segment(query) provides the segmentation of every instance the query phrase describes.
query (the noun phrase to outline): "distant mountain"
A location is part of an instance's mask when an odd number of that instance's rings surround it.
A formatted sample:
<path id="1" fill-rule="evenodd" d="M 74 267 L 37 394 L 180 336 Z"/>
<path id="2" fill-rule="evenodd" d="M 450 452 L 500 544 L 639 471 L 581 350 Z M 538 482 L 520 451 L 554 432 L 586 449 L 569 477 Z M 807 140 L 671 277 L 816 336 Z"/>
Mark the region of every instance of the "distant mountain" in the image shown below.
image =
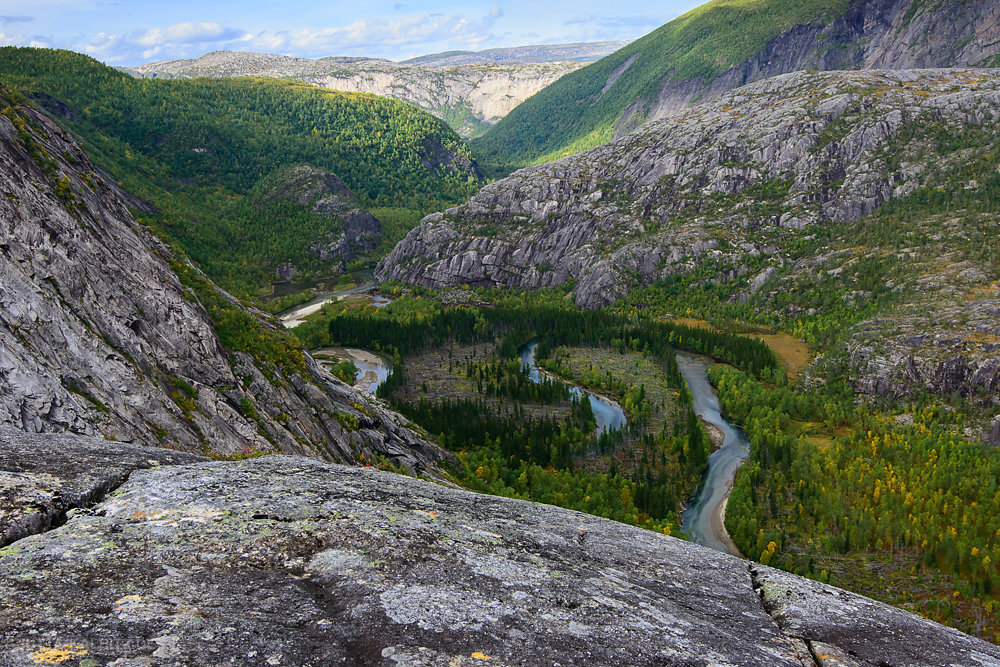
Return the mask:
<path id="1" fill-rule="evenodd" d="M 479 51 L 452 51 L 422 56 L 402 61 L 403 65 L 437 67 L 489 63 L 503 63 L 507 64 L 522 63 L 579 62 L 592 62 L 612 53 L 627 45 L 629 41 L 604 41 L 549 45 L 535 45 L 519 47 L 498 48 Z"/>
<path id="2" fill-rule="evenodd" d="M 463 136 L 477 136 L 523 101 L 566 74 L 622 46 L 625 42 L 601 42 L 563 45 L 519 47 L 478 52 L 454 52 L 424 56 L 400 63 L 382 59 L 333 57 L 311 59 L 269 54 L 222 51 L 209 53 L 196 59 L 162 62 L 121 69 L 136 77 L 165 79 L 203 77 L 267 77 L 297 80 L 335 90 L 370 93 L 409 102 L 444 120 Z"/>
<path id="3" fill-rule="evenodd" d="M 801 70 L 878 69 L 993 65 L 1000 50 L 1000 1 L 952 2 L 941 0 L 712 0 L 590 66 L 569 74 L 519 106 L 473 144 L 482 162 L 496 165 L 504 171 L 583 150 L 622 135 L 651 119 L 659 118 L 692 104 L 711 100 L 736 87 L 774 75 Z"/>

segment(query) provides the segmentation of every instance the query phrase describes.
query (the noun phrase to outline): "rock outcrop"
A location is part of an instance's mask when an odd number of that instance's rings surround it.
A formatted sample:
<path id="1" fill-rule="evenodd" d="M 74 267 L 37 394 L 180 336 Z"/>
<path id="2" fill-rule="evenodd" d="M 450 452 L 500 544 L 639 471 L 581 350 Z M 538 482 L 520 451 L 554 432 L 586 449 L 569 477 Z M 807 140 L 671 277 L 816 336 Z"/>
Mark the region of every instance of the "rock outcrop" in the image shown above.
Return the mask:
<path id="1" fill-rule="evenodd" d="M 260 335 L 280 329 L 220 291 L 132 217 L 121 200 L 63 129 L 30 107 L 10 104 L 0 89 L 0 358 L 0 423 L 31 432 L 68 431 L 122 441 L 156 443 L 188 450 L 220 453 L 275 451 L 304 454 L 348 462 L 380 456 L 416 469 L 431 469 L 444 453 L 403 426 L 405 421 L 323 371 L 307 354 L 294 369 L 277 367 L 245 345 L 242 352 L 225 348 L 212 320 L 192 288 L 183 286 L 174 270 L 192 277 L 229 308 L 229 317 L 241 318 L 243 328 L 258 328 Z"/>
<path id="2" fill-rule="evenodd" d="M 800 71 L 875 70 L 995 66 L 1000 55 L 1000 0 L 949 1 L 945 0 L 841 0 L 825 3 L 764 0 L 747 5 L 719 2 L 704 4 L 597 62 L 554 83 L 526 101 L 484 134 L 476 147 L 482 161 L 506 167 L 528 165 L 554 155 L 563 155 L 627 134 L 646 121 L 658 119 L 716 99 L 741 86 L 783 74 Z"/>
<path id="3" fill-rule="evenodd" d="M 379 266 L 375 276 L 437 288 L 462 284 L 530 288 L 552 287 L 575 279 L 577 304 L 588 307 L 603 306 L 625 295 L 631 287 L 693 270 L 701 260 L 750 256 L 778 265 L 783 261 L 777 246 L 765 239 L 767 230 L 800 229 L 826 222 L 852 222 L 871 213 L 884 202 L 910 194 L 926 182 L 927 162 L 907 159 L 920 143 L 919 133 L 906 134 L 913 126 L 983 128 L 1000 115 L 1000 77 L 988 70 L 915 70 L 886 72 L 793 73 L 745 86 L 715 101 L 648 124 L 631 135 L 577 155 L 523 170 L 485 187 L 465 205 L 426 217 Z M 935 170 L 959 165 L 961 157 L 957 153 L 937 160 Z"/>
<path id="4" fill-rule="evenodd" d="M 126 69 L 133 76 L 164 78 L 257 76 L 295 79 L 334 90 L 368 93 L 394 98 L 413 104 L 446 121 L 462 136 L 473 136 L 504 116 L 521 102 L 562 76 L 583 66 L 582 62 L 479 62 L 450 65 L 406 64 L 377 59 L 343 58 L 324 58 L 316 60 L 277 55 L 221 51 L 207 54 L 197 59 L 154 63 Z M 614 49 L 613 45 L 597 53 L 604 55 Z"/>
<path id="5" fill-rule="evenodd" d="M 995 0 L 976 0 L 972 2 L 951 2 L 947 0 L 852 0 L 846 10 L 828 23 L 818 22 L 790 26 L 752 57 L 725 70 L 705 86 L 701 80 L 675 81 L 665 72 L 663 86 L 657 99 L 650 104 L 649 118 L 661 118 L 694 102 L 713 100 L 737 87 L 781 74 L 805 70 L 876 70 L 992 66 L 1000 50 L 1000 3 Z"/>
<path id="6" fill-rule="evenodd" d="M 342 266 L 358 255 L 373 250 L 382 238 L 382 227 L 380 221 L 369 212 L 356 206 L 354 202 L 354 196 L 344 182 L 336 175 L 308 165 L 298 165 L 281 171 L 257 186 L 254 199 L 257 204 L 286 200 L 292 201 L 330 220 L 330 228 L 321 234 L 311 249 L 320 258 L 326 260 L 339 260 Z"/>
<path id="7" fill-rule="evenodd" d="M 341 467 L 300 457 L 270 456 L 238 462 L 211 462 L 137 470 L 106 501 L 73 514 L 64 526 L 20 540 L 0 551 L 0 665 L 21 667 L 65 654 L 70 664 L 168 664 L 313 665 L 346 663 L 390 665 L 641 664 L 698 665 L 1000 665 L 999 648 L 927 620 L 842 590 L 754 564 L 670 537 L 555 507 L 470 493 L 371 469 Z M 31 449 L 0 440 L 0 459 L 6 468 L 33 457 Z M 90 442 L 59 444 L 77 460 L 87 460 Z M 70 477 L 51 465 L 47 473 Z"/>

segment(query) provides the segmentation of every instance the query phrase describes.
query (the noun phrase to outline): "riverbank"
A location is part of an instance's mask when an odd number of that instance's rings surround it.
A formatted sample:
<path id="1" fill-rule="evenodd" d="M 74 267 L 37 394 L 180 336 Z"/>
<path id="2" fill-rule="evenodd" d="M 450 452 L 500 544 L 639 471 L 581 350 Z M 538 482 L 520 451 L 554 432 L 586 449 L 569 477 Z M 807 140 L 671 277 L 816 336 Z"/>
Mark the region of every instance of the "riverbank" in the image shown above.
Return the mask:
<path id="1" fill-rule="evenodd" d="M 353 386 L 373 395 L 377 390 L 379 385 L 388 378 L 392 371 L 391 365 L 387 361 L 371 351 L 362 349 L 331 346 L 313 350 L 312 354 L 321 364 L 327 359 L 349 360 L 353 362 L 358 370 Z"/>
<path id="2" fill-rule="evenodd" d="M 726 420 L 722 415 L 717 395 L 706 377 L 706 369 L 713 362 L 707 357 L 682 352 L 677 355 L 678 365 L 691 391 L 695 410 L 699 417 L 723 434 L 723 442 L 720 448 L 711 455 L 703 483 L 682 514 L 682 528 L 697 543 L 738 556 L 743 556 L 725 529 L 725 508 L 738 469 L 749 455 L 749 443 L 742 431 Z"/>
<path id="3" fill-rule="evenodd" d="M 757 338 L 764 342 L 775 354 L 781 368 L 791 380 L 796 379 L 801 372 L 809 365 L 812 355 L 806 343 L 789 334 L 782 332 L 775 333 L 752 333 L 740 334 L 752 338 Z M 700 328 L 715 331 L 722 331 L 707 321 L 684 317 L 680 318 L 669 318 L 664 321 L 695 328 Z"/>

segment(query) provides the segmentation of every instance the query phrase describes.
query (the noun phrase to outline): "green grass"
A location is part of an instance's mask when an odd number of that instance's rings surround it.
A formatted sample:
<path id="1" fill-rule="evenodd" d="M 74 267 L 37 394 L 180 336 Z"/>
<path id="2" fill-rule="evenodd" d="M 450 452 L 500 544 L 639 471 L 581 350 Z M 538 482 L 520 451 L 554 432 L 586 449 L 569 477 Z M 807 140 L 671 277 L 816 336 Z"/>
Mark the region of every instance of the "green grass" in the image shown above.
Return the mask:
<path id="1" fill-rule="evenodd" d="M 471 144 L 480 160 L 500 173 L 595 146 L 608 140 L 616 122 L 633 101 L 642 101 L 642 114 L 654 102 L 664 80 L 699 80 L 705 86 L 723 71 L 748 59 L 785 30 L 796 25 L 817 22 L 826 24 L 847 9 L 848 0 L 715 0 L 693 10 L 588 67 L 568 74 L 523 103 Z M 638 52 L 638 57 L 606 92 L 602 91 L 612 74 Z"/>

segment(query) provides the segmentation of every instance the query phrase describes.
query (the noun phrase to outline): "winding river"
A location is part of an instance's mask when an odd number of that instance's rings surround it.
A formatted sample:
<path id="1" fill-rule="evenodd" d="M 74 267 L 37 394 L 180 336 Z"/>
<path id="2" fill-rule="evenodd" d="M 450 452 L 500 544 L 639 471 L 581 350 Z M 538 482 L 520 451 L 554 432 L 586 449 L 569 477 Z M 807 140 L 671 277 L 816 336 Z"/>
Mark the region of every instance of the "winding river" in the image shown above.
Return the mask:
<path id="1" fill-rule="evenodd" d="M 734 426 L 722 416 L 717 394 L 707 379 L 706 370 L 712 362 L 709 358 L 684 352 L 677 352 L 677 362 L 692 394 L 695 411 L 702 419 L 718 428 L 724 435 L 723 445 L 710 456 L 708 470 L 701 486 L 681 516 L 682 530 L 686 531 L 693 541 L 717 550 L 739 556 L 740 552 L 730 538 L 724 527 L 725 506 L 737 470 L 749 454 L 749 444 L 742 430 Z"/>
<path id="2" fill-rule="evenodd" d="M 580 387 L 568 382 L 562 381 L 570 387 L 571 394 L 578 397 L 584 394 L 589 400 L 596 420 L 598 433 L 616 430 L 626 426 L 627 420 L 624 411 L 618 403 L 612 400 L 583 391 Z M 535 357 L 538 341 L 531 341 L 518 350 L 522 367 L 528 370 L 530 379 L 536 383 L 540 383 L 542 379 L 542 371 L 538 368 Z"/>

